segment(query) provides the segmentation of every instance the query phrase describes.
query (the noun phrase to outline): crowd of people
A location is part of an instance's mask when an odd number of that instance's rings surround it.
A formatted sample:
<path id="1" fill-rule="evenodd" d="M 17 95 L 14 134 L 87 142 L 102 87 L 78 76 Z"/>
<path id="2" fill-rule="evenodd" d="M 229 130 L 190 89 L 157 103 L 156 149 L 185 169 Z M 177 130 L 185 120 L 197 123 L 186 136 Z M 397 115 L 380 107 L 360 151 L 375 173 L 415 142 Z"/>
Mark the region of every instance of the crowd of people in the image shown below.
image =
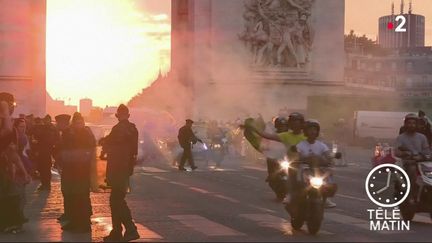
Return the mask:
<path id="1" fill-rule="evenodd" d="M 18 233 L 23 230 L 23 226 L 28 220 L 24 214 L 26 187 L 32 180 L 40 180 L 40 184 L 36 191 L 42 193 L 51 191 L 51 177 L 52 168 L 57 168 L 61 177 L 61 190 L 64 201 L 64 213 L 58 219 L 62 230 L 78 233 L 91 232 L 91 221 L 92 209 L 90 197 L 91 163 L 96 157 L 96 148 L 97 142 L 90 128 L 86 126 L 82 115 L 77 112 L 72 116 L 65 114 L 55 116 L 55 125 L 48 114 L 42 118 L 21 114 L 17 118 L 13 118 L 15 106 L 14 95 L 3 92 L 0 95 L 0 231 L 6 233 Z M 132 174 L 136 159 L 138 139 L 138 132 L 134 124 L 129 122 L 129 109 L 125 106 L 120 104 L 116 115 L 119 121 L 108 136 L 103 139 L 104 152 L 107 160 L 107 184 L 111 187 L 110 204 L 112 215 L 112 231 L 103 241 L 128 241 L 140 238 L 125 199 L 129 184 L 129 178 Z M 126 229 L 123 235 L 123 225 Z"/>
<path id="2" fill-rule="evenodd" d="M 129 121 L 129 110 L 124 104 L 118 107 L 116 115 L 118 122 L 112 129 L 109 135 L 97 142 L 91 129 L 85 125 L 84 117 L 78 111 L 72 116 L 66 114 L 56 115 L 54 124 L 49 114 L 42 118 L 22 114 L 12 119 L 15 107 L 14 95 L 2 92 L 0 96 L 0 232 L 17 233 L 23 231 L 23 226 L 28 220 L 24 213 L 26 201 L 26 186 L 33 180 L 41 180 L 37 191 L 42 193 L 51 191 L 51 170 L 56 167 L 61 177 L 61 190 L 64 201 L 64 212 L 58 219 L 62 230 L 79 233 L 91 232 L 91 223 L 92 207 L 90 197 L 92 160 L 96 158 L 96 144 L 102 145 L 101 159 L 107 159 L 106 181 L 111 190 L 109 201 L 112 215 L 112 232 L 103 240 L 113 242 L 134 240 L 140 237 L 125 199 L 129 186 L 129 179 L 137 162 L 138 144 L 138 131 L 135 125 Z M 283 114 L 273 120 L 272 129 L 259 129 L 238 119 L 231 123 L 219 123 L 213 120 L 207 123 L 207 136 L 212 142 L 222 143 L 223 138 L 230 142 L 237 154 L 242 154 L 245 131 L 251 131 L 261 137 L 285 145 L 287 157 L 307 158 L 311 156 L 318 156 L 324 158 L 331 163 L 330 149 L 322 142 L 317 140 L 320 134 L 320 123 L 315 120 L 306 120 L 302 113 L 295 112 L 290 114 Z M 432 132 L 431 123 L 422 110 L 417 114 L 409 114 L 400 130 L 400 135 L 397 139 L 396 157 L 413 156 L 417 158 L 429 154 L 432 141 Z M 197 167 L 194 162 L 191 145 L 203 141 L 194 134 L 192 127 L 194 121 L 187 119 L 185 125 L 179 129 L 177 139 L 183 151 L 178 170 L 185 171 L 184 166 L 187 160 L 194 171 Z M 291 195 L 296 193 L 296 170 L 288 169 L 288 194 L 276 195 L 280 200 L 289 205 Z M 268 174 L 267 181 L 271 181 L 279 165 L 276 159 L 267 157 Z M 327 199 L 326 207 L 336 207 L 335 203 Z M 410 177 L 414 177 L 415 172 L 409 172 Z"/>

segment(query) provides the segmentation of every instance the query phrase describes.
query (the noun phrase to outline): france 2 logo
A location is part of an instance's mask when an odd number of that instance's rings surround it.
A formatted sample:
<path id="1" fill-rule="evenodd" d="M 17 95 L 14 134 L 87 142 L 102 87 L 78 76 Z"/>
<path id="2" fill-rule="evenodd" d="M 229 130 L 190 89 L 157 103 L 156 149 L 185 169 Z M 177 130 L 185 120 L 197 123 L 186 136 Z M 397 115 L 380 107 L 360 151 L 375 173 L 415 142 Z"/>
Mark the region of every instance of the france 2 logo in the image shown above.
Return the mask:
<path id="1" fill-rule="evenodd" d="M 397 27 L 395 29 L 394 27 L 394 23 L 392 22 L 388 22 L 387 27 L 390 30 L 394 29 L 395 32 L 406 32 L 406 26 L 405 28 L 406 20 L 406 19 L 404 15 L 398 15 L 397 17 L 396 15 L 395 22 L 397 23 Z"/>

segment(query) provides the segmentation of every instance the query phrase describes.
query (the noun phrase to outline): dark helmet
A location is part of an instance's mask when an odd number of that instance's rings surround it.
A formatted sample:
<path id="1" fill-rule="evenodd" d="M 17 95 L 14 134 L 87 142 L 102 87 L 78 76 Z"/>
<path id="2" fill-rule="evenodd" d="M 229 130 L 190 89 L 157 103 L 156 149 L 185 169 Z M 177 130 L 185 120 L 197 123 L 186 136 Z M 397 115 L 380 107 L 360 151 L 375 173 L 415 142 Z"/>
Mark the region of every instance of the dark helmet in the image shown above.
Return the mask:
<path id="1" fill-rule="evenodd" d="M 412 113 L 408 114 L 407 114 L 404 119 L 404 123 L 405 125 L 407 121 L 410 120 L 415 120 L 417 122 L 419 118 L 416 114 Z"/>
<path id="2" fill-rule="evenodd" d="M 305 120 L 304 115 L 298 112 L 294 112 L 290 114 L 288 118 L 288 122 L 292 122 L 297 120 L 301 120 L 299 121 L 304 122 Z"/>
<path id="3" fill-rule="evenodd" d="M 307 119 L 309 120 L 305 121 L 304 127 L 304 131 L 305 131 L 309 128 L 313 127 L 317 128 L 319 134 L 320 130 L 320 125 L 319 121 L 318 121 L 314 119 Z"/>
<path id="4" fill-rule="evenodd" d="M 274 126 L 277 127 L 284 126 L 288 125 L 288 119 L 286 117 L 278 116 L 280 117 L 276 117 L 274 120 Z"/>

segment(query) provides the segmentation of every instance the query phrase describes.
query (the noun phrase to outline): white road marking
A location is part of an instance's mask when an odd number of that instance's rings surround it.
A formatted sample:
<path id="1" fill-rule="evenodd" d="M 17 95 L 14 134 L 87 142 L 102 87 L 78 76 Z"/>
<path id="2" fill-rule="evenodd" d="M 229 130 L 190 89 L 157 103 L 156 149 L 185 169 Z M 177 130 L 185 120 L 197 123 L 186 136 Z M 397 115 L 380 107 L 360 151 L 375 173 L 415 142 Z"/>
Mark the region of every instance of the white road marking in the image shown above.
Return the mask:
<path id="1" fill-rule="evenodd" d="M 273 228 L 281 231 L 286 235 L 293 235 L 294 233 L 291 225 L 286 219 L 267 214 L 241 214 L 240 217 L 246 218 L 255 222 L 259 225 L 263 227 Z M 324 230 L 320 230 L 319 233 L 322 234 L 332 235 L 335 234 Z"/>
<path id="2" fill-rule="evenodd" d="M 164 181 L 168 181 L 170 180 L 164 177 L 157 176 L 153 176 L 153 178 Z"/>
<path id="3" fill-rule="evenodd" d="M 96 223 L 92 227 L 94 231 L 98 231 L 104 232 L 103 235 L 107 235 L 112 229 L 111 217 L 95 217 L 97 218 L 92 218 L 92 222 Z M 136 241 L 142 242 L 143 241 L 155 240 L 159 240 L 163 239 L 163 237 L 139 223 L 135 223 L 136 227 L 141 238 Z"/>
<path id="4" fill-rule="evenodd" d="M 242 174 L 241 176 L 251 179 L 258 180 L 260 180 L 260 178 L 253 176 L 248 175 L 244 175 Z"/>
<path id="5" fill-rule="evenodd" d="M 267 171 L 267 169 L 262 167 L 248 166 L 243 166 L 243 168 L 255 170 L 262 171 Z"/>
<path id="6" fill-rule="evenodd" d="M 346 198 L 349 199 L 361 201 L 368 201 L 367 199 L 361 198 L 356 197 L 342 194 L 336 194 L 336 197 Z"/>
<path id="7" fill-rule="evenodd" d="M 169 217 L 180 222 L 181 223 L 191 228 L 196 231 L 208 236 L 244 236 L 245 234 L 230 228 L 218 223 L 212 221 L 204 217 L 197 215 L 170 215 Z"/>
<path id="8" fill-rule="evenodd" d="M 259 210 L 261 211 L 273 213 L 276 213 L 276 211 L 269 209 L 257 206 L 252 204 L 248 204 L 248 206 Z"/>
<path id="9" fill-rule="evenodd" d="M 233 198 L 226 196 L 218 194 L 214 194 L 215 197 L 229 201 L 233 203 L 239 203 L 241 202 Z"/>
<path id="10" fill-rule="evenodd" d="M 171 184 L 178 185 L 188 187 L 190 186 L 186 184 L 173 181 L 172 181 L 167 182 Z"/>
<path id="11" fill-rule="evenodd" d="M 206 190 L 200 188 L 194 187 L 188 187 L 189 189 L 197 192 L 205 194 L 209 194 L 210 192 Z"/>
<path id="12" fill-rule="evenodd" d="M 139 172 L 156 173 L 160 173 L 169 172 L 165 170 L 164 170 L 154 167 L 146 167 L 142 166 L 144 167 L 139 167 L 141 171 Z"/>

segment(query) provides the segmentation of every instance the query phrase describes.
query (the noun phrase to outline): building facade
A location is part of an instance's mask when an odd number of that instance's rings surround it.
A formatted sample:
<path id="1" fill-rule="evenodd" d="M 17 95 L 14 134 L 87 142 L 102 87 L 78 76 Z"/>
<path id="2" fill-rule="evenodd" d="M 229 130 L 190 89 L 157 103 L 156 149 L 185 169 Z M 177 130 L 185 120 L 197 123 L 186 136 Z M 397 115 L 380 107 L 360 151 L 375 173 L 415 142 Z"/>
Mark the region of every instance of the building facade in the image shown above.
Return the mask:
<path id="1" fill-rule="evenodd" d="M 367 56 L 351 53 L 347 55 L 347 60 L 345 72 L 345 81 L 348 86 L 367 88 L 377 90 L 397 92 L 400 95 L 406 97 L 432 97 L 432 47 L 401 49 L 388 56 L 377 57 L 375 56 Z"/>
<path id="2" fill-rule="evenodd" d="M 45 52 L 46 6 L 46 0 L 22 0 L 18 1 L 14 0 L 0 0 L 0 91 L 5 91 L 14 94 L 17 102 L 16 115 L 22 113 L 27 114 L 31 113 L 40 116 L 46 114 L 46 75 Z"/>
<path id="3" fill-rule="evenodd" d="M 423 47 L 425 44 L 425 17 L 421 15 L 415 14 L 412 13 L 412 8 L 410 2 L 410 7 L 408 13 L 404 13 L 403 6 L 403 0 L 401 6 L 400 15 L 394 14 L 394 7 L 392 6 L 392 15 L 383 16 L 379 18 L 379 32 L 378 41 L 380 46 L 386 48 L 404 48 Z M 404 16 L 405 21 L 401 19 L 396 21 L 397 16 Z M 395 30 L 399 27 L 406 30 L 401 32 Z"/>
<path id="4" fill-rule="evenodd" d="M 79 110 L 82 115 L 86 117 L 89 116 L 91 111 L 93 107 L 93 104 L 91 99 L 86 98 L 84 99 L 80 99 L 80 101 Z"/>

